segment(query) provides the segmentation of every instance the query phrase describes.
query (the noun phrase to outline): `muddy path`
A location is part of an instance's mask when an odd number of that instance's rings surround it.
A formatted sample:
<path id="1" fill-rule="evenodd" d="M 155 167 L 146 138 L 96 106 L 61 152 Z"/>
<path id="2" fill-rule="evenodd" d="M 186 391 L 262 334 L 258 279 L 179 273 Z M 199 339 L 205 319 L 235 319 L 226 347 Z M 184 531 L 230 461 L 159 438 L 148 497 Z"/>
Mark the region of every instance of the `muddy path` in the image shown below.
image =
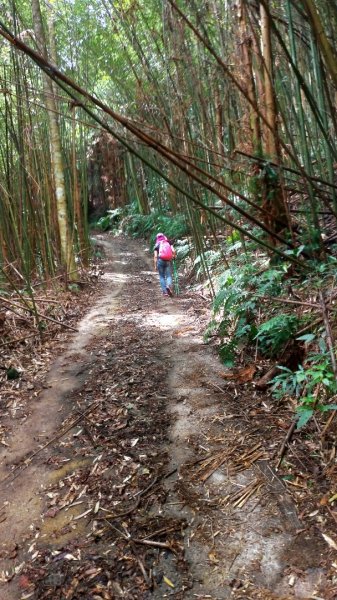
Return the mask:
<path id="1" fill-rule="evenodd" d="M 180 599 L 271 598 L 321 598 L 330 583 L 329 574 L 322 568 L 323 540 L 313 528 L 304 527 L 288 492 L 269 461 L 274 438 L 266 409 L 264 439 L 250 416 L 250 398 L 239 393 L 237 386 L 226 384 L 225 371 L 214 351 L 204 342 L 203 333 L 210 312 L 202 297 L 184 292 L 177 298 L 162 298 L 151 258 L 143 247 L 133 241 L 105 236 L 100 241 L 106 256 L 100 295 L 78 325 L 78 333 L 69 335 L 67 350 L 57 357 L 46 377 L 44 393 L 31 397 L 0 455 L 0 600 L 48 599 L 173 598 Z"/>

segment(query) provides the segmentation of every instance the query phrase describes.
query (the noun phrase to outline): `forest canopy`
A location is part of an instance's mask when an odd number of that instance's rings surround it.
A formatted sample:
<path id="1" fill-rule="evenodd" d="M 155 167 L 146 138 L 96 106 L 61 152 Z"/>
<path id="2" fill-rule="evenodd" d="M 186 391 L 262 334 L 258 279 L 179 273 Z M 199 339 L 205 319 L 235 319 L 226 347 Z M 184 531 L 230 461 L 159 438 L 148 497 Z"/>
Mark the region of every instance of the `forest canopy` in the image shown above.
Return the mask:
<path id="1" fill-rule="evenodd" d="M 3 261 L 14 261 L 24 277 L 54 273 L 59 264 L 74 272 L 75 256 L 88 245 L 86 221 L 88 204 L 99 171 L 88 169 L 88 156 L 102 131 L 106 131 L 126 149 L 118 155 L 120 184 L 124 193 L 111 193 L 101 185 L 107 208 L 131 204 L 131 211 L 146 214 L 159 210 L 172 214 L 183 212 L 203 252 L 202 229 L 227 226 L 279 253 L 286 248 L 308 248 L 310 253 L 326 254 L 321 234 L 331 238 L 337 208 L 335 178 L 336 148 L 336 48 L 333 34 L 337 19 L 336 8 L 328 0 L 278 3 L 269 1 L 179 2 L 172 0 L 86 2 L 82 0 L 43 2 L 2 2 L 1 40 L 1 152 L 0 175 L 2 204 L 1 249 Z"/>
<path id="2" fill-rule="evenodd" d="M 88 215 L 104 217 L 107 225 L 124 218 L 130 233 L 152 236 L 157 225 L 166 224 L 174 238 L 190 235 L 192 257 L 209 279 L 212 296 L 216 291 L 210 272 L 212 264 L 226 252 L 226 240 L 236 241 L 246 253 L 261 248 L 269 260 L 283 261 L 304 273 L 317 269 L 322 261 L 334 269 L 337 212 L 336 187 L 336 43 L 334 32 L 337 20 L 337 10 L 329 0 L 293 2 L 211 0 L 204 3 L 170 0 L 90 2 L 82 0 L 24 1 L 1 2 L 0 89 L 1 136 L 0 165 L 1 212 L 0 233 L 1 278 L 5 287 L 23 279 L 30 288 L 32 282 L 57 276 L 61 271 L 76 281 L 79 266 L 87 264 L 90 253 Z"/>

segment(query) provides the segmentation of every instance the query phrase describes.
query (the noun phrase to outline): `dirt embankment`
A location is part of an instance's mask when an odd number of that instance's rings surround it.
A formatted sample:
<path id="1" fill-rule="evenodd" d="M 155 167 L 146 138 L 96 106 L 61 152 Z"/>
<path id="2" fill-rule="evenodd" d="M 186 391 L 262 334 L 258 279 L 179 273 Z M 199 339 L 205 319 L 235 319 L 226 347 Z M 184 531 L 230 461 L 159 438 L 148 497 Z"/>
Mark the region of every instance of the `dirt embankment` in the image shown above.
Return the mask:
<path id="1" fill-rule="evenodd" d="M 101 240 L 107 254 L 100 296 L 81 321 L 78 333 L 69 336 L 68 349 L 56 359 L 45 381 L 45 391 L 25 406 L 1 456 L 0 479 L 0 600 L 52 599 L 152 599 L 299 598 L 334 598 L 333 566 L 328 567 L 327 544 L 315 529 L 302 522 L 283 481 L 276 474 L 270 461 L 275 446 L 273 417 L 269 405 L 238 382 L 226 383 L 225 372 L 212 349 L 203 342 L 203 328 L 209 316 L 207 304 L 200 297 L 184 292 L 177 298 L 162 298 L 151 260 L 137 242 L 106 237 Z M 250 413 L 258 409 L 262 415 L 258 425 Z"/>

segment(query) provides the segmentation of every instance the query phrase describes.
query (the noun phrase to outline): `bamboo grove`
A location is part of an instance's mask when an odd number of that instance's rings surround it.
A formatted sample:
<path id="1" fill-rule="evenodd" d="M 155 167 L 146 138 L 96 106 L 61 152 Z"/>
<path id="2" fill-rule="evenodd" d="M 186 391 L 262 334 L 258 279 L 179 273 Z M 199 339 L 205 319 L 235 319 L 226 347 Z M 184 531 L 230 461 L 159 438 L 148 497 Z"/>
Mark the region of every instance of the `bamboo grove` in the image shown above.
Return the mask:
<path id="1" fill-rule="evenodd" d="M 4 285 L 18 281 L 49 280 L 61 272 L 76 280 L 77 265 L 88 259 L 87 203 L 90 184 L 88 180 L 88 156 L 92 143 L 104 130 L 122 145 L 127 204 L 131 211 L 146 215 L 159 210 L 168 216 L 183 215 L 191 231 L 197 253 L 202 257 L 209 237 L 217 244 L 219 236 L 237 230 L 239 236 L 300 264 L 309 256 L 324 260 L 336 234 L 337 200 L 336 170 L 337 156 L 336 138 L 337 50 L 334 34 L 337 24 L 337 8 L 328 0 L 255 0 L 147 0 L 95 0 L 89 4 L 84 0 L 31 0 L 1 1 L 0 84 L 1 141 L 0 154 L 0 245 L 1 275 Z"/>

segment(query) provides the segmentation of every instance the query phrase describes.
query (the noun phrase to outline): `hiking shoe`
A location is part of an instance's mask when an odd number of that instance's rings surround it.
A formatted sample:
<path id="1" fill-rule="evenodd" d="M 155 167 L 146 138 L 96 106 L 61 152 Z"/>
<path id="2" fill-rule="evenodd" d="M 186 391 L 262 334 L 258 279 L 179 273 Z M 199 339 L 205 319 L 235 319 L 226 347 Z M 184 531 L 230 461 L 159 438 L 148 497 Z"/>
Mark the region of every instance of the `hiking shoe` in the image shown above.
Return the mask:
<path id="1" fill-rule="evenodd" d="M 168 287 L 166 288 L 167 294 L 168 295 L 171 297 L 173 296 L 173 293 L 170 287 Z"/>
<path id="2" fill-rule="evenodd" d="M 169 295 L 167 292 L 163 292 L 163 296 L 166 297 L 170 296 Z"/>

